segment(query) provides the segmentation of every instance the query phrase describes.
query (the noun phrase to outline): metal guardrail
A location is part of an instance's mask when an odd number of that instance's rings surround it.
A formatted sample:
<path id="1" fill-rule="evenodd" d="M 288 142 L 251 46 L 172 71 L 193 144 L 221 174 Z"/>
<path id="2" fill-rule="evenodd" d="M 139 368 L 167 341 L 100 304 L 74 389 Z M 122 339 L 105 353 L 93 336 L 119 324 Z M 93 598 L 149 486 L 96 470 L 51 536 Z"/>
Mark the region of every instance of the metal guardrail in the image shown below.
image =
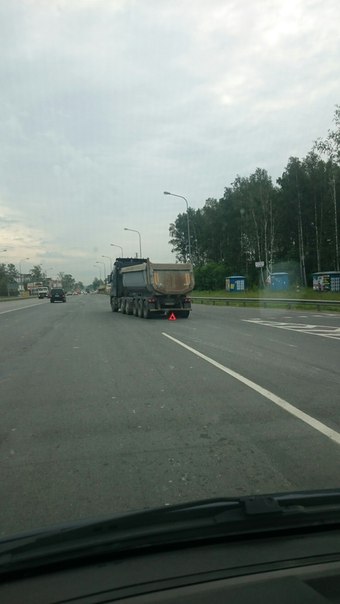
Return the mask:
<path id="1" fill-rule="evenodd" d="M 319 311 L 321 306 L 335 306 L 340 308 L 340 300 L 314 300 L 294 298 L 293 299 L 287 298 L 264 298 L 238 297 L 236 296 L 231 298 L 203 296 L 191 296 L 191 300 L 194 302 L 200 300 L 202 305 L 206 301 L 212 302 L 212 305 L 216 305 L 216 302 L 222 302 L 228 306 L 234 303 L 242 303 L 244 307 L 249 303 L 255 303 L 261 306 L 265 307 L 268 305 L 276 304 L 287 305 L 288 310 L 293 306 L 303 305 L 310 306 L 312 305 L 317 307 Z"/>

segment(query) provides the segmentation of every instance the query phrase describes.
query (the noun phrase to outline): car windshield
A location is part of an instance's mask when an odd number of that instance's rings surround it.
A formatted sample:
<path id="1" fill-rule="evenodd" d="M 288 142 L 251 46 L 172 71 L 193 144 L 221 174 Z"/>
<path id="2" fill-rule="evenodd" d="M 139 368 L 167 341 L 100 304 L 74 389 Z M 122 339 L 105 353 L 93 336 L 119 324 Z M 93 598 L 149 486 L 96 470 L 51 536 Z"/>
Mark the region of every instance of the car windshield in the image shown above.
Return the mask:
<path id="1" fill-rule="evenodd" d="M 266 2 L 119 0 L 3 0 L 0 4 L 0 175 L 0 422 L 1 482 L 0 537 L 40 528 L 203 499 L 339 487 L 340 454 L 340 78 L 340 4 L 334 0 L 270 0 Z"/>

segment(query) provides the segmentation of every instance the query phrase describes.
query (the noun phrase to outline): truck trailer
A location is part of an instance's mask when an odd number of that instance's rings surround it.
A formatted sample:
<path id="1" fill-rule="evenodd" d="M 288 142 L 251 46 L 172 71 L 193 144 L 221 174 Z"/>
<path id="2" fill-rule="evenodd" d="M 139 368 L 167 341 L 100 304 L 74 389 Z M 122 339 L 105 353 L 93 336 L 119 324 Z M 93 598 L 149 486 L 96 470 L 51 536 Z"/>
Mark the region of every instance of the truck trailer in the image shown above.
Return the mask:
<path id="1" fill-rule="evenodd" d="M 191 299 L 187 296 L 194 289 L 194 281 L 193 268 L 191 263 L 178 264 L 174 263 L 168 264 L 152 263 L 149 259 L 125 258 L 117 258 L 109 280 L 111 284 L 110 295 L 110 302 L 112 311 L 130 314 L 147 319 L 157 315 L 167 316 L 174 312 L 175 317 L 188 318 L 191 310 Z"/>

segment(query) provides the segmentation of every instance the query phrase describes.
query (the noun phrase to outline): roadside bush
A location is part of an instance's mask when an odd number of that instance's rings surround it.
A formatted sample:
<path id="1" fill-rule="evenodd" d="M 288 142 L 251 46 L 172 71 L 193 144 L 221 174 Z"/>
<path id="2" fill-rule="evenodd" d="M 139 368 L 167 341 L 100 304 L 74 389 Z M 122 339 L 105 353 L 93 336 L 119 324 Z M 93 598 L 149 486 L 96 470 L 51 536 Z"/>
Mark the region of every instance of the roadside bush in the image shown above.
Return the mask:
<path id="1" fill-rule="evenodd" d="M 194 268 L 195 282 L 195 289 L 199 290 L 212 291 L 226 288 L 225 287 L 225 279 L 230 273 L 225 265 L 216 263 L 207 263 L 207 264 Z"/>

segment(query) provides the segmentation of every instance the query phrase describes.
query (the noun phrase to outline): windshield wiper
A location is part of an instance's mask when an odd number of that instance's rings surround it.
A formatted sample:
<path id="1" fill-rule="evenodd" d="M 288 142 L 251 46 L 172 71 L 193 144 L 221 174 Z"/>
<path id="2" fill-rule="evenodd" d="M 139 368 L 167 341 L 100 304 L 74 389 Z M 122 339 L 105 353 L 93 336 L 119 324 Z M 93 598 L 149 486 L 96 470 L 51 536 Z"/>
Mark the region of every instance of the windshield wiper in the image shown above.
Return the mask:
<path id="1" fill-rule="evenodd" d="M 225 499 L 212 499 L 125 514 L 94 522 L 84 522 L 16 536 L 0 541 L 0 577 L 19 570 L 45 567 L 51 564 L 83 559 L 87 557 L 112 555 L 135 552 L 156 547 L 163 547 L 237 537 L 238 536 L 286 532 L 289 529 L 307 529 L 312 530 L 340 525 L 340 489 L 333 490 L 275 494 Z"/>

